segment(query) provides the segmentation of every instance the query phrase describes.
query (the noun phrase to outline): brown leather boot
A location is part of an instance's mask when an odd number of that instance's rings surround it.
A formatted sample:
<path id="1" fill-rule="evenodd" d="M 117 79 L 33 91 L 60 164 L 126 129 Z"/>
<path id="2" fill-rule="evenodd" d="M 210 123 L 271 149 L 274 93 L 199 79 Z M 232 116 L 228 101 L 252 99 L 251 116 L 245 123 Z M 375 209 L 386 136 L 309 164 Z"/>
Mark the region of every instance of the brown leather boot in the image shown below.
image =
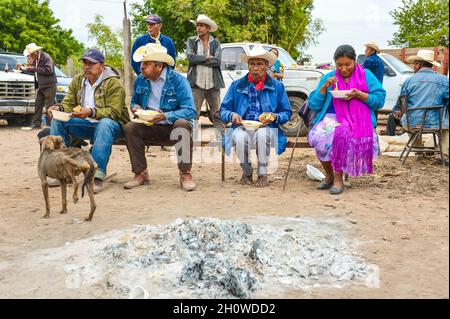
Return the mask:
<path id="1" fill-rule="evenodd" d="M 191 175 L 190 171 L 183 171 L 185 172 L 180 171 L 180 185 L 184 191 L 191 191 L 195 190 L 196 185 L 192 179 L 192 175 Z"/>
<path id="2" fill-rule="evenodd" d="M 145 170 L 140 173 L 135 175 L 133 179 L 125 184 L 124 183 L 124 188 L 126 189 L 130 189 L 143 185 L 148 185 L 149 183 L 148 171 L 146 170 Z"/>

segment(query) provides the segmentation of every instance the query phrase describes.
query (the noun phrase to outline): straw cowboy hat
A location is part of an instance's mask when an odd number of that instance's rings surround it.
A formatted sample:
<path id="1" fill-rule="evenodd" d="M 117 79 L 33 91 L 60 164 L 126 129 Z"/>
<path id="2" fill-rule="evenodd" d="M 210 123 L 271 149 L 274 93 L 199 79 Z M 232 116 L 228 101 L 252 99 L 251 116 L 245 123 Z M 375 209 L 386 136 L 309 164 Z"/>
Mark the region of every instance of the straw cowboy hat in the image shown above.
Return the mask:
<path id="1" fill-rule="evenodd" d="M 434 58 L 435 53 L 431 50 L 419 50 L 416 55 L 411 56 L 406 59 L 406 60 L 408 63 L 412 63 L 416 61 L 424 61 L 433 64 L 434 66 L 441 67 L 441 64 L 435 61 Z"/>
<path id="2" fill-rule="evenodd" d="M 38 46 L 34 43 L 31 43 L 27 45 L 23 53 L 24 56 L 27 56 L 33 53 L 42 49 L 42 47 Z"/>
<path id="3" fill-rule="evenodd" d="M 218 30 L 218 25 L 211 19 L 207 16 L 203 14 L 201 14 L 197 17 L 197 21 L 191 20 L 190 21 L 195 24 L 200 23 L 206 24 L 206 25 L 210 26 L 210 31 L 208 32 L 214 32 Z"/>
<path id="4" fill-rule="evenodd" d="M 378 45 L 374 42 L 371 42 L 364 44 L 364 46 L 374 49 L 377 53 L 381 53 L 379 52 L 381 51 Z"/>
<path id="5" fill-rule="evenodd" d="M 149 43 L 148 45 L 142 46 L 137 49 L 133 55 L 133 60 L 136 62 L 142 62 L 149 61 L 162 62 L 167 64 L 170 66 L 174 66 L 175 62 L 173 58 L 167 52 L 166 48 L 158 44 L 154 43 Z"/>
<path id="6" fill-rule="evenodd" d="M 249 60 L 255 58 L 259 58 L 264 59 L 269 62 L 269 67 L 275 64 L 277 58 L 275 54 L 271 52 L 267 52 L 263 47 L 261 44 L 257 44 L 251 49 L 249 54 L 241 54 L 240 58 L 244 63 L 248 63 Z"/>

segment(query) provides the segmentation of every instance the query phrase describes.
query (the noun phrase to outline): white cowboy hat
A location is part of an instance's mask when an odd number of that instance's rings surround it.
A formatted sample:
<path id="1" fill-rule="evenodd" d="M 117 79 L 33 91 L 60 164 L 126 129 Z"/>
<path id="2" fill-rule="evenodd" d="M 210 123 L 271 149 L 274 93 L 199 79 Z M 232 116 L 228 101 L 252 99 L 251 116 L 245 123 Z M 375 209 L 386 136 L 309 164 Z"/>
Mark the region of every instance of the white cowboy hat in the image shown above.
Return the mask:
<path id="1" fill-rule="evenodd" d="M 24 56 L 27 56 L 33 53 L 42 49 L 42 47 L 38 46 L 34 43 L 31 43 L 27 45 L 23 53 Z"/>
<path id="2" fill-rule="evenodd" d="M 142 62 L 149 61 L 162 62 L 167 64 L 170 66 L 174 66 L 175 64 L 174 58 L 167 53 L 167 49 L 159 44 L 153 43 L 149 43 L 148 45 L 142 46 L 137 49 L 133 55 L 133 60 L 136 62 Z"/>
<path id="3" fill-rule="evenodd" d="M 255 58 L 259 58 L 264 59 L 269 62 L 269 67 L 275 64 L 277 58 L 275 54 L 271 52 L 267 52 L 261 44 L 256 44 L 258 45 L 254 45 L 249 54 L 241 54 L 240 56 L 241 60 L 245 63 L 248 63 L 249 60 Z"/>
<path id="4" fill-rule="evenodd" d="M 370 42 L 365 44 L 364 45 L 364 46 L 369 47 L 373 49 L 378 53 L 380 53 L 381 50 L 380 49 L 378 45 L 374 42 Z"/>
<path id="5" fill-rule="evenodd" d="M 214 32 L 218 30 L 218 25 L 211 19 L 207 16 L 203 14 L 201 14 L 197 17 L 197 21 L 191 20 L 190 21 L 195 24 L 200 23 L 206 24 L 206 25 L 210 26 L 210 32 Z"/>
<path id="6" fill-rule="evenodd" d="M 438 67 L 441 67 L 441 64 L 435 61 L 434 60 L 434 55 L 435 55 L 434 51 L 430 50 L 419 50 L 416 55 L 411 56 L 406 59 L 406 60 L 408 63 L 412 63 L 416 61 L 424 61 L 432 64 Z"/>

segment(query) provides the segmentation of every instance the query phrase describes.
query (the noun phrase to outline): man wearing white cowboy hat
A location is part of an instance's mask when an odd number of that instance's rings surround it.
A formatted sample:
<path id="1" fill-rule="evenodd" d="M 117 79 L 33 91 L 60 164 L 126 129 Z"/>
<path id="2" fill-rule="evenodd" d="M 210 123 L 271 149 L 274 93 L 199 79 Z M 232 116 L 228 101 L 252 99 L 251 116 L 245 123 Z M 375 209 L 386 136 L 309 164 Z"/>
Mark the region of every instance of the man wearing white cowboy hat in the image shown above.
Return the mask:
<path id="1" fill-rule="evenodd" d="M 448 142 L 449 138 L 448 131 L 449 125 L 448 118 L 449 96 L 449 83 L 447 77 L 432 70 L 433 66 L 441 66 L 434 58 L 434 52 L 431 50 L 419 50 L 417 55 L 408 57 L 406 61 L 413 64 L 415 74 L 404 82 L 401 88 L 400 96 L 407 96 L 408 109 L 412 109 L 425 106 L 436 106 L 440 105 L 444 106 L 443 122 L 444 134 L 442 140 L 444 153 L 448 156 Z M 425 126 L 428 128 L 437 128 L 439 119 L 438 110 L 433 110 L 428 112 Z M 410 113 L 409 119 L 411 126 L 421 125 L 424 110 L 417 110 Z M 406 115 L 401 115 L 398 103 L 394 107 L 393 112 L 395 117 L 401 118 L 401 125 L 406 126 Z"/>
<path id="2" fill-rule="evenodd" d="M 23 70 L 29 72 L 34 73 L 35 86 L 38 90 L 37 91 L 35 103 L 35 111 L 32 119 L 31 128 L 40 128 L 42 124 L 41 122 L 44 105 L 47 109 L 55 103 L 56 87 L 57 80 L 55 72 L 54 64 L 51 57 L 46 53 L 42 51 L 42 47 L 38 46 L 34 43 L 29 43 L 22 54 L 27 57 L 30 62 Z"/>
<path id="3" fill-rule="evenodd" d="M 214 21 L 205 15 L 201 14 L 197 17 L 197 21 L 191 21 L 196 24 L 197 35 L 187 39 L 187 54 L 189 65 L 187 78 L 191 86 L 197 110 L 197 117 L 199 117 L 202 105 L 206 99 L 210 110 L 209 115 L 210 121 L 214 124 L 216 131 L 216 136 L 221 140 L 225 131 L 225 127 L 219 116 L 220 98 L 220 89 L 225 87 L 221 69 L 221 46 L 219 40 L 211 36 L 210 32 L 217 31 L 218 27 Z"/>
<path id="4" fill-rule="evenodd" d="M 381 51 L 378 45 L 374 42 L 370 42 L 363 45 L 366 47 L 365 51 L 366 59 L 363 64 L 363 67 L 371 71 L 381 84 L 383 84 L 384 70 L 384 63 L 378 55 Z M 376 122 L 378 122 L 378 111 L 374 111 L 375 115 Z"/>
<path id="5" fill-rule="evenodd" d="M 159 44 L 163 46 L 167 49 L 169 55 L 176 61 L 176 51 L 174 41 L 169 37 L 161 33 L 162 25 L 162 20 L 160 16 L 156 14 L 150 14 L 144 18 L 147 24 L 148 33 L 137 38 L 132 47 L 131 55 L 132 57 L 137 49 L 149 43 L 154 43 Z M 140 69 L 140 62 L 136 62 L 133 58 L 132 61 L 132 67 L 136 74 L 139 75 L 141 70 Z M 171 67 L 174 68 L 175 64 Z"/>
<path id="6" fill-rule="evenodd" d="M 175 64 L 174 58 L 167 54 L 167 48 L 157 44 L 149 44 L 137 49 L 133 57 L 135 61 L 141 62 L 141 73 L 136 80 L 130 107 L 133 114 L 138 115 L 140 110 L 153 110 L 159 112 L 147 123 L 129 122 L 124 129 L 127 147 L 130 157 L 132 171 L 135 175 L 132 180 L 124 184 L 124 188 L 131 189 L 148 183 L 149 179 L 145 154 L 145 146 L 153 142 L 166 142 L 170 140 L 179 141 L 175 146 L 177 155 L 180 178 L 180 185 L 183 190 L 190 191 L 194 190 L 196 186 L 192 179 L 191 171 L 192 165 L 192 133 L 193 121 L 196 117 L 196 111 L 191 89 L 186 79 L 180 74 L 169 67 Z"/>
<path id="7" fill-rule="evenodd" d="M 240 79 L 233 82 L 224 99 L 221 106 L 221 120 L 227 123 L 232 121 L 232 128 L 226 132 L 224 143 L 226 154 L 230 153 L 232 145 L 236 145 L 237 155 L 240 161 L 243 172 L 240 183 L 244 185 L 253 183 L 252 176 L 253 172 L 250 157 L 250 148 L 256 146 L 258 159 L 257 180 L 256 185 L 260 187 L 268 186 L 267 166 L 270 153 L 270 147 L 273 141 L 279 155 L 285 151 L 287 140 L 280 127 L 290 119 L 292 112 L 288 97 L 284 87 L 280 81 L 274 80 L 267 74 L 268 68 L 275 63 L 277 58 L 274 53 L 266 51 L 262 45 L 255 45 L 249 53 L 241 55 L 241 60 L 248 65 L 249 73 Z M 255 131 L 245 129 L 242 125 L 248 123 L 244 121 L 258 121 L 264 126 Z"/>

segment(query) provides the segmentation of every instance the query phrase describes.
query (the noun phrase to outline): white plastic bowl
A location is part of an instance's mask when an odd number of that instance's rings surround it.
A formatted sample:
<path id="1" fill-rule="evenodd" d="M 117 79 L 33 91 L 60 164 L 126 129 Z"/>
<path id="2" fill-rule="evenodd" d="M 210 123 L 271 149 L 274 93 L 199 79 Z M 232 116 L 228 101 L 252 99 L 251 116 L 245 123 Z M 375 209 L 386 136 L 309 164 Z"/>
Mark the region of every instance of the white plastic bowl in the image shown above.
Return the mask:
<path id="1" fill-rule="evenodd" d="M 242 124 L 246 130 L 256 130 L 264 125 L 261 122 L 257 121 L 244 120 L 243 122 L 242 120 Z"/>
<path id="2" fill-rule="evenodd" d="M 350 94 L 351 90 L 331 90 L 331 93 L 334 98 L 341 98 L 341 99 L 345 98 Z"/>
<path id="3" fill-rule="evenodd" d="M 325 175 L 319 170 L 313 166 L 308 164 L 306 166 L 307 170 L 306 172 L 308 177 L 313 180 L 322 181 L 325 177 Z"/>
<path id="4" fill-rule="evenodd" d="M 53 110 L 52 112 L 51 110 L 54 119 L 61 121 L 67 122 L 68 121 L 71 119 L 71 113 L 69 113 Z"/>
<path id="5" fill-rule="evenodd" d="M 139 118 L 140 119 L 146 121 L 151 121 L 160 113 L 154 110 L 139 110 L 135 113 Z"/>

